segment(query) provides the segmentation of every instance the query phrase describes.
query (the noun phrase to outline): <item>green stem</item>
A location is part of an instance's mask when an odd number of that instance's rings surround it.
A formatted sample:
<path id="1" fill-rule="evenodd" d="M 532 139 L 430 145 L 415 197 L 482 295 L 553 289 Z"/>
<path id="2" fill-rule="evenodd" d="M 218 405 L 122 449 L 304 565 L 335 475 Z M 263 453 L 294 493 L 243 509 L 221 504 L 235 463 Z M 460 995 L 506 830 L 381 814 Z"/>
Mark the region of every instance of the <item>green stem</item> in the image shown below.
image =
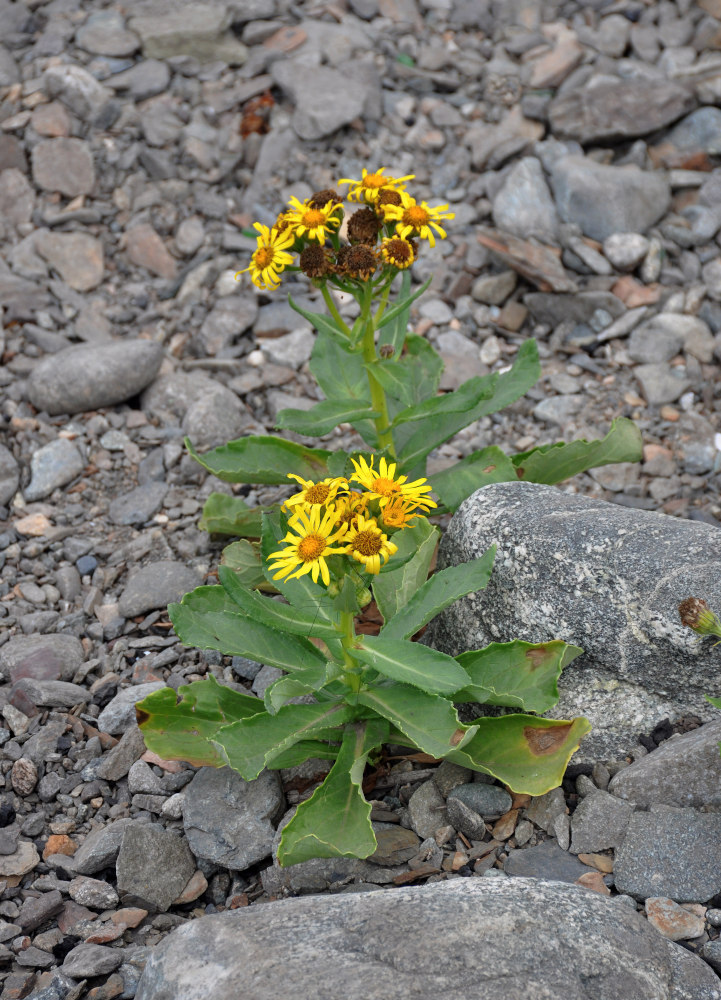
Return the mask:
<path id="1" fill-rule="evenodd" d="M 374 421 L 378 435 L 379 446 L 388 451 L 391 456 L 395 458 L 395 448 L 391 431 L 389 427 L 390 421 L 385 393 L 382 387 L 376 379 L 373 373 L 373 365 L 378 364 L 378 359 L 375 344 L 375 322 L 371 314 L 372 300 L 372 289 L 369 284 L 364 288 L 363 299 L 361 306 L 361 316 L 364 322 L 364 331 L 362 345 L 363 352 L 373 409 L 379 412 L 380 416 Z M 379 314 L 385 306 L 382 302 Z"/>
<path id="2" fill-rule="evenodd" d="M 387 305 L 391 286 L 391 282 L 389 280 L 383 291 L 379 307 L 374 317 L 373 322 L 374 327 L 377 328 Z"/>
<path id="3" fill-rule="evenodd" d="M 360 690 L 361 682 L 361 677 L 358 669 L 358 665 L 350 652 L 353 647 L 355 637 L 354 616 L 353 612 L 340 612 L 340 622 L 343 631 L 343 635 L 341 640 L 343 648 L 345 665 L 345 680 L 352 691 L 356 693 Z"/>
<path id="4" fill-rule="evenodd" d="M 351 330 L 343 320 L 329 291 L 326 284 L 321 285 L 322 294 L 326 305 L 331 315 L 345 335 L 351 338 Z"/>

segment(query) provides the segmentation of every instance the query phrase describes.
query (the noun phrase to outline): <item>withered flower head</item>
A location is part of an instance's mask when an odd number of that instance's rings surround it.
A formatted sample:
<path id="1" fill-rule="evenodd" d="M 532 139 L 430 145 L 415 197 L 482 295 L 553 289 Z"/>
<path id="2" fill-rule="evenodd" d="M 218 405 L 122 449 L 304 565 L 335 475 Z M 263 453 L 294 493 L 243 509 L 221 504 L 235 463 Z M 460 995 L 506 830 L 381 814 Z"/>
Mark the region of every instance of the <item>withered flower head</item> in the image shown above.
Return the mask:
<path id="1" fill-rule="evenodd" d="M 343 201 L 334 189 L 324 189 L 314 193 L 308 200 L 308 205 L 313 208 L 319 209 L 324 207 L 329 202 L 335 204 L 339 204 Z"/>
<path id="2" fill-rule="evenodd" d="M 323 247 L 314 243 L 309 243 L 301 252 L 299 261 L 301 270 L 310 278 L 321 278 L 330 273 L 331 267 L 331 263 L 329 255 Z"/>
<path id="3" fill-rule="evenodd" d="M 393 205 L 397 206 L 402 204 L 402 201 L 400 193 L 390 188 L 384 188 L 379 192 L 378 199 L 378 205 Z"/>
<path id="4" fill-rule="evenodd" d="M 345 273 L 351 277 L 363 280 L 368 280 L 373 274 L 377 268 L 378 262 L 376 254 L 372 248 L 363 242 L 357 245 L 349 247 L 344 261 L 345 267 Z"/>
<path id="5" fill-rule="evenodd" d="M 386 263 L 394 266 L 401 270 L 409 268 L 414 263 L 415 255 L 414 248 L 410 241 L 397 237 L 383 240 L 380 252 L 383 259 Z"/>
<path id="6" fill-rule="evenodd" d="M 356 244 L 360 243 L 372 244 L 376 241 L 380 228 L 381 224 L 374 211 L 370 208 L 366 207 L 357 211 L 349 218 L 347 228 L 348 238 L 350 242 Z"/>
<path id="7" fill-rule="evenodd" d="M 701 635 L 712 635 L 721 636 L 721 623 L 704 599 L 689 597 L 682 601 L 678 607 L 679 613 L 682 623 Z"/>

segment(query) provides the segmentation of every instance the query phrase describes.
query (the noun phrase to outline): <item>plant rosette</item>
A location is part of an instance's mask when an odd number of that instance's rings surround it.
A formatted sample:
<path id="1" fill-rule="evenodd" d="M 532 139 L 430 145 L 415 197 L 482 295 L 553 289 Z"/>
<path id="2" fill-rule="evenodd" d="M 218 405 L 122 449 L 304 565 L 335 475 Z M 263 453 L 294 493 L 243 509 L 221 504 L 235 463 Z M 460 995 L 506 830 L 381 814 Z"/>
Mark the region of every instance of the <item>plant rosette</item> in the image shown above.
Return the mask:
<path id="1" fill-rule="evenodd" d="M 334 762 L 325 779 L 284 828 L 277 855 L 282 866 L 317 857 L 369 857 L 377 846 L 362 785 L 364 769 L 389 741 L 500 779 L 512 790 L 539 796 L 560 783 L 569 759 L 590 726 L 584 717 L 566 721 L 542 718 L 558 699 L 557 680 L 563 668 L 583 650 L 559 640 L 538 644 L 516 640 L 450 656 L 411 640 L 432 618 L 458 598 L 485 588 L 493 568 L 494 546 L 478 559 L 428 575 L 439 532 L 427 517 L 436 507 L 424 477 L 411 481 L 383 458 L 372 455 L 349 459 L 350 474 L 314 480 L 293 476 L 299 488 L 278 511 L 263 512 L 259 546 L 260 568 L 268 593 L 243 582 L 243 572 L 226 563 L 219 568 L 219 585 L 199 587 L 168 608 L 175 630 L 183 644 L 246 657 L 279 668 L 284 674 L 266 689 L 263 700 L 221 685 L 212 677 L 179 688 L 156 691 L 137 705 L 137 719 L 149 749 L 166 759 L 182 759 L 199 766 L 229 766 L 251 781 L 265 769 L 287 768 L 316 757 Z M 513 711 L 463 724 L 453 702 L 477 702 Z M 373 597 L 384 622 L 377 637 L 356 632 L 356 617 Z"/>

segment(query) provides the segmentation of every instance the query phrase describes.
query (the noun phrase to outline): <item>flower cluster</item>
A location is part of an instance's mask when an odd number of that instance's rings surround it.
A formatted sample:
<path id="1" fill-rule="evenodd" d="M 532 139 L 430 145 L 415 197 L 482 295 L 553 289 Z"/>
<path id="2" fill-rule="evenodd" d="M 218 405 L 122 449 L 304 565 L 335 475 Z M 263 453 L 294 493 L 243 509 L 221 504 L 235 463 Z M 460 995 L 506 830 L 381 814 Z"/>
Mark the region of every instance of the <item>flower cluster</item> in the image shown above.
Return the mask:
<path id="1" fill-rule="evenodd" d="M 361 180 L 349 178 L 339 180 L 338 185 L 349 185 L 347 200 L 364 205 L 349 217 L 343 229 L 344 215 L 341 198 L 333 188 L 319 191 L 303 202 L 294 197 L 290 199 L 288 209 L 280 214 L 272 228 L 255 222 L 254 227 L 259 234 L 250 265 L 235 276 L 249 270 L 253 283 L 259 288 L 276 290 L 284 270 L 300 270 L 310 278 L 320 281 L 330 280 L 339 287 L 346 288 L 353 282 L 366 282 L 377 278 L 381 284 L 413 265 L 418 253 L 418 240 L 426 240 L 433 247 L 438 236 L 447 236 L 440 221 L 455 218 L 446 205 L 431 207 L 424 201 L 416 201 L 404 188 L 414 175 L 395 178 L 384 173 L 385 167 L 370 173 L 363 168 Z M 298 265 L 294 264 L 293 252 L 298 254 Z"/>
<path id="2" fill-rule="evenodd" d="M 295 474 L 288 474 L 302 487 L 285 502 L 283 509 L 293 511 L 288 520 L 288 531 L 283 540 L 286 547 L 269 555 L 270 569 L 275 572 L 274 579 L 290 579 L 310 573 L 314 583 L 320 578 L 326 587 L 331 583 L 327 557 L 340 554 L 360 563 L 366 572 L 376 575 L 398 548 L 389 536 L 407 527 L 417 516 L 425 516 L 436 504 L 428 495 L 431 488 L 424 478 L 409 483 L 406 476 L 396 474 L 396 465 L 381 457 L 376 470 L 374 455 L 368 463 L 365 458 L 351 459 L 355 472 L 349 477 L 327 478 L 319 482 L 308 481 Z M 352 489 L 354 483 L 362 489 Z"/>

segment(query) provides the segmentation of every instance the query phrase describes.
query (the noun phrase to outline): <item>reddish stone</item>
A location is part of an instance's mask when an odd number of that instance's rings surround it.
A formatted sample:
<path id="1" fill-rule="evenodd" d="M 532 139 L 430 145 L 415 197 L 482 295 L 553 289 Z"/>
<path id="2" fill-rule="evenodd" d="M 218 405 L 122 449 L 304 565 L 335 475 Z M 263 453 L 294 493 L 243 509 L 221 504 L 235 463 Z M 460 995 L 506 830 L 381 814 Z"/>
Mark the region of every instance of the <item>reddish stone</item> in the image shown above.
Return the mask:
<path id="1" fill-rule="evenodd" d="M 44 860 L 51 855 L 58 854 L 68 856 L 72 856 L 77 849 L 77 845 L 68 835 L 62 835 L 54 834 L 49 837 L 46 845 L 43 851 L 43 858 Z"/>
<path id="2" fill-rule="evenodd" d="M 139 907 L 126 907 L 118 910 L 111 915 L 110 919 L 113 923 L 122 924 L 126 927 L 135 928 L 148 916 L 148 911 Z"/>
<path id="3" fill-rule="evenodd" d="M 13 684 L 22 678 L 28 677 L 38 680 L 62 680 L 62 664 L 50 648 L 43 647 L 33 651 L 13 666 L 10 671 L 10 676 Z"/>
<path id="4" fill-rule="evenodd" d="M 58 917 L 57 922 L 59 928 L 63 934 L 68 934 L 75 925 L 84 920 L 96 920 L 97 914 L 89 909 L 69 899 L 64 906 L 62 911 Z"/>

